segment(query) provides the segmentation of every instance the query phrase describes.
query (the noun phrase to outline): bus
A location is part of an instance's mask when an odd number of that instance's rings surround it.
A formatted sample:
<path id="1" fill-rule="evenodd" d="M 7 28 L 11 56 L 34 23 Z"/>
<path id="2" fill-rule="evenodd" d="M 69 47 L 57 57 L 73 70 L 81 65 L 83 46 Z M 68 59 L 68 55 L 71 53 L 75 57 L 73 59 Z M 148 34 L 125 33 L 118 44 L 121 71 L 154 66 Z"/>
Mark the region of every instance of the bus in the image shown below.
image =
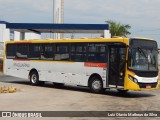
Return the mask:
<path id="1" fill-rule="evenodd" d="M 157 42 L 151 39 L 141 38 L 124 38 L 119 37 L 115 38 L 96 38 L 88 39 L 90 38 L 76 39 L 47 40 L 34 40 L 14 41 L 10 41 L 5 43 L 4 67 L 4 74 L 25 79 L 29 79 L 32 85 L 40 85 L 45 83 L 43 82 L 51 82 L 55 85 L 63 85 L 67 84 L 72 85 L 87 87 L 94 93 L 100 93 L 107 89 L 114 89 L 124 92 L 130 90 L 136 91 L 147 90 L 157 90 L 159 86 L 158 85 L 158 51 Z"/>

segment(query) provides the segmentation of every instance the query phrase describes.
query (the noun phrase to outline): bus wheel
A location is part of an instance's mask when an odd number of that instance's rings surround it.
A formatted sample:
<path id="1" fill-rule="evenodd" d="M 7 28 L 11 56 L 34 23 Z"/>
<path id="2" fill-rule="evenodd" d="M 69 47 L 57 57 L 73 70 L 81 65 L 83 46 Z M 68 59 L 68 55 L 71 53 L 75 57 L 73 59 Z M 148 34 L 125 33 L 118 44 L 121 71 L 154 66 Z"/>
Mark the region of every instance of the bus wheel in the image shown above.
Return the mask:
<path id="1" fill-rule="evenodd" d="M 39 76 L 37 72 L 36 71 L 32 71 L 34 72 L 31 72 L 30 77 L 30 82 L 31 84 L 36 86 L 39 85 L 43 85 L 45 83 L 43 81 L 39 81 Z"/>
<path id="2" fill-rule="evenodd" d="M 97 94 L 104 92 L 102 80 L 98 77 L 95 77 L 91 78 L 91 79 L 89 83 L 90 90 L 94 93 L 98 93 Z"/>
<path id="3" fill-rule="evenodd" d="M 128 92 L 128 90 L 117 89 L 118 92 L 120 93 L 124 93 L 124 94 Z"/>

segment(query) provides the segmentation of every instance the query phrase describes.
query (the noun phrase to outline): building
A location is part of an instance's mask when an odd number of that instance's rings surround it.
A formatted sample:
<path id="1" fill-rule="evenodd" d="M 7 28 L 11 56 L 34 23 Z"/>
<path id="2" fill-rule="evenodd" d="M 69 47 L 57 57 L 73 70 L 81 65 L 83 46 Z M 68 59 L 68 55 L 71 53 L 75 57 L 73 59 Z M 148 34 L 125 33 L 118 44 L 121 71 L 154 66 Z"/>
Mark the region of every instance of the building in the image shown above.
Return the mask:
<path id="1" fill-rule="evenodd" d="M 110 38 L 109 29 L 109 25 L 103 24 L 55 24 L 37 23 L 10 23 L 2 21 L 0 21 L 0 44 L 1 42 L 3 46 L 3 44 L 4 42 L 10 40 L 24 40 L 35 39 L 41 39 L 41 33 L 72 33 L 82 33 L 86 34 L 90 33 L 94 34 L 97 33 L 102 35 L 103 34 L 105 38 Z M 2 51 L 1 53 L 3 53 Z"/>
<path id="2" fill-rule="evenodd" d="M 9 23 L 4 21 L 0 21 L 0 42 L 4 42 L 10 40 L 20 40 L 27 39 L 25 40 L 34 39 L 40 39 L 41 38 L 41 34 L 39 33 L 37 33 L 33 31 L 27 32 L 28 33 L 21 31 L 14 31 L 14 30 L 7 27 L 7 23 L 8 25 Z"/>

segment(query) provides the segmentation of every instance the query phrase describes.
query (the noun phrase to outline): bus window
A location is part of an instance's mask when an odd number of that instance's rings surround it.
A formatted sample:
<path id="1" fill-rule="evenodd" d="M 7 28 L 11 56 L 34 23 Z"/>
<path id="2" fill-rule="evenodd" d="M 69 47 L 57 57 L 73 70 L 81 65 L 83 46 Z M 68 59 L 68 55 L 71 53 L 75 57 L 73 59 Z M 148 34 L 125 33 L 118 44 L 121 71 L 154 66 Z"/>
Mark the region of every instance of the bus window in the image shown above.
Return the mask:
<path id="1" fill-rule="evenodd" d="M 74 43 L 72 44 L 71 45 L 71 50 L 70 57 L 71 61 L 80 62 L 81 62 L 84 61 L 82 62 L 86 61 L 86 56 L 87 48 L 85 42 L 84 44 L 80 44 Z"/>
<path id="2" fill-rule="evenodd" d="M 28 49 L 28 44 L 17 44 L 17 48 L 16 55 L 17 58 L 27 59 Z"/>
<path id="3" fill-rule="evenodd" d="M 16 44 L 7 44 L 6 49 L 6 55 L 7 59 L 11 59 L 16 58 Z"/>
<path id="4" fill-rule="evenodd" d="M 29 59 L 36 59 L 34 60 L 39 59 L 40 59 L 40 44 L 30 44 L 29 47 Z"/>
<path id="5" fill-rule="evenodd" d="M 93 62 L 106 62 L 107 58 L 106 60 L 107 57 L 106 52 L 106 45 L 105 44 L 95 43 L 92 43 L 88 44 L 88 61 Z"/>
<path id="6" fill-rule="evenodd" d="M 41 47 L 41 56 L 40 56 L 42 60 L 53 60 L 54 53 L 53 44 L 42 44 Z"/>
<path id="7" fill-rule="evenodd" d="M 58 60 L 69 60 L 69 45 L 67 44 L 57 44 L 56 47 L 56 51 L 55 58 L 53 59 Z"/>

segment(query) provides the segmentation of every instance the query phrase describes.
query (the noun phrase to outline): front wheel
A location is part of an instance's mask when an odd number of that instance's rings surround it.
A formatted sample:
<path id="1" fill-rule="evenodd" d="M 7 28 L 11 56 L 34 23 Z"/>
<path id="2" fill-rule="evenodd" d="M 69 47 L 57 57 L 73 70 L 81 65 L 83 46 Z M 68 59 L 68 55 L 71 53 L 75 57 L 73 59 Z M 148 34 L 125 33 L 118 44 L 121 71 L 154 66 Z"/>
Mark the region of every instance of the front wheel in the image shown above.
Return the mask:
<path id="1" fill-rule="evenodd" d="M 126 94 L 128 91 L 129 90 L 118 89 L 116 90 L 120 93 Z"/>
<path id="2" fill-rule="evenodd" d="M 30 83 L 35 86 L 39 85 L 43 85 L 45 83 L 43 81 L 39 81 L 39 76 L 37 72 L 36 71 L 32 71 L 34 72 L 31 72 L 30 77 Z"/>
<path id="3" fill-rule="evenodd" d="M 90 89 L 93 93 L 97 93 L 98 94 L 104 92 L 102 80 L 98 77 L 95 77 L 91 78 L 89 85 Z"/>

